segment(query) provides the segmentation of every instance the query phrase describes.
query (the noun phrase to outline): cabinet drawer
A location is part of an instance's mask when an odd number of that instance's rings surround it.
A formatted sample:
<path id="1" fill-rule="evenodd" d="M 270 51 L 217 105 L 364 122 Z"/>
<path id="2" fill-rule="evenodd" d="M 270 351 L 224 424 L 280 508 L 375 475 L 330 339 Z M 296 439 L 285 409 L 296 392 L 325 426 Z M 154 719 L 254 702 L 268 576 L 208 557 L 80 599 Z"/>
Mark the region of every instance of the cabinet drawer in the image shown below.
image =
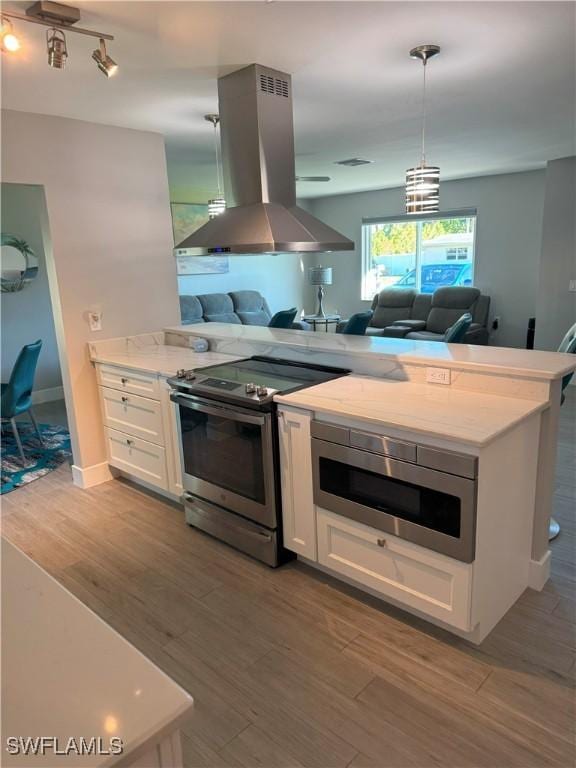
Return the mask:
<path id="1" fill-rule="evenodd" d="M 135 394 L 158 400 L 160 395 L 160 390 L 158 378 L 153 375 L 107 365 L 98 365 L 97 369 L 98 381 L 101 386 Z"/>
<path id="2" fill-rule="evenodd" d="M 466 631 L 470 630 L 470 601 L 472 570 L 473 566 L 449 558 L 317 507 L 318 562 L 324 566 L 400 603 Z"/>
<path id="3" fill-rule="evenodd" d="M 164 445 L 164 435 L 162 418 L 161 405 L 159 401 L 120 391 L 106 387 L 101 387 L 101 397 L 104 421 L 106 426 L 160 445 Z"/>
<path id="4" fill-rule="evenodd" d="M 105 429 L 108 460 L 111 465 L 160 488 L 167 489 L 167 481 L 165 448 L 141 439 L 107 427 Z"/>

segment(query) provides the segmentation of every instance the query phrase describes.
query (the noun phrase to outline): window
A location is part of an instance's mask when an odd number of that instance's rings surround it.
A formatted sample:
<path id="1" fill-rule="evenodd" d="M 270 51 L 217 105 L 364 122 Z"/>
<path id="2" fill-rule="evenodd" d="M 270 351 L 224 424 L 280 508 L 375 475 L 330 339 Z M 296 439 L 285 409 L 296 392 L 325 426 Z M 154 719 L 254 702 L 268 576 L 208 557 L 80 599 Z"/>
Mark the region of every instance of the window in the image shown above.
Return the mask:
<path id="1" fill-rule="evenodd" d="M 476 211 L 460 211 L 456 213 L 428 216 L 422 218 L 410 216 L 405 217 L 364 220 L 362 227 L 363 268 L 362 299 L 371 300 L 376 293 L 387 287 L 412 288 L 424 293 L 433 293 L 437 288 L 445 286 L 473 286 L 474 271 Z"/>

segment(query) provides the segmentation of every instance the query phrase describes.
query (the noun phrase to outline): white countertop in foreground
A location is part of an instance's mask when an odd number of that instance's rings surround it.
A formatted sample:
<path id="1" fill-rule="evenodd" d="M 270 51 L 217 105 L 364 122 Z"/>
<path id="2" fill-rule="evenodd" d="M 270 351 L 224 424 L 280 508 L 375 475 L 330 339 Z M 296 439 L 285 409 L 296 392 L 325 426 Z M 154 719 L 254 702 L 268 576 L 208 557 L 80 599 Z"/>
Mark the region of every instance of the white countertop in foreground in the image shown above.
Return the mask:
<path id="1" fill-rule="evenodd" d="M 391 427 L 427 435 L 449 439 L 476 446 L 482 446 L 527 417 L 546 408 L 548 403 L 453 389 L 446 386 L 415 383 L 350 375 L 289 394 L 276 396 L 277 402 L 322 413 L 362 420 L 377 425 L 382 428 Z"/>
<path id="2" fill-rule="evenodd" d="M 61 748 L 65 747 L 70 737 L 81 738 L 101 737 L 107 747 L 111 736 L 122 738 L 124 745 L 123 757 L 165 731 L 169 733 L 177 729 L 179 720 L 191 710 L 193 698 L 11 543 L 2 539 L 2 731 L 4 743 L 8 736 L 34 737 L 47 736 L 56 737 Z M 119 758 L 71 754 L 60 757 L 49 751 L 46 755 L 26 756 L 10 755 L 2 743 L 2 765 L 22 768 L 108 765 Z"/>
<path id="3" fill-rule="evenodd" d="M 227 341 L 232 345 L 238 341 L 255 342 L 273 347 L 289 347 L 307 350 L 311 352 L 318 351 L 387 359 L 400 363 L 475 370 L 487 373 L 508 374 L 519 378 L 556 379 L 576 369 L 576 356 L 550 352 L 497 347 L 429 342 L 403 339 L 323 333 L 221 323 L 204 323 L 171 327 L 163 330 L 175 334 L 200 336 L 208 339 Z"/>

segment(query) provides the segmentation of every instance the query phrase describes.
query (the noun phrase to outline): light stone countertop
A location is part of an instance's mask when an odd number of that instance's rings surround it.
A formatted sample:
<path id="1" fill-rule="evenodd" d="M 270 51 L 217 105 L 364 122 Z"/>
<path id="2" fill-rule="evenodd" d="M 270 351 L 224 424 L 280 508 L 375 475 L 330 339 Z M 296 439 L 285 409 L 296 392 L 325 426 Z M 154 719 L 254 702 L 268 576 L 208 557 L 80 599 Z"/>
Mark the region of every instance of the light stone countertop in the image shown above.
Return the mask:
<path id="1" fill-rule="evenodd" d="M 350 375 L 289 394 L 275 396 L 276 402 L 321 413 L 361 420 L 385 428 L 393 428 L 448 439 L 475 446 L 483 446 L 524 419 L 546 408 L 548 403 L 460 390 L 441 385 L 434 385 Z"/>
<path id="2" fill-rule="evenodd" d="M 124 747 L 122 759 L 138 748 L 148 748 L 177 729 L 181 720 L 190 713 L 193 703 L 191 696 L 29 558 L 6 540 L 2 538 L 2 699 L 3 703 L 2 724 L 3 736 L 56 737 L 60 748 L 65 748 L 70 737 L 81 738 L 102 737 L 104 746 L 108 747 L 111 736 L 122 738 Z M 45 767 L 112 765 L 119 757 L 70 754 L 58 756 L 50 750 L 44 755 L 27 756 L 9 755 L 3 742 L 2 766 Z"/>
<path id="3" fill-rule="evenodd" d="M 90 359 L 95 362 L 131 369 L 164 376 L 174 376 L 179 369 L 196 369 L 240 359 L 244 356 L 211 352 L 198 353 L 185 346 L 168 345 L 164 343 L 164 333 L 158 333 L 92 342 L 89 345 Z"/>
<path id="4" fill-rule="evenodd" d="M 274 355 L 274 348 L 304 350 L 312 354 L 317 351 L 388 360 L 399 363 L 441 367 L 512 376 L 512 377 L 551 380 L 559 378 L 576 369 L 576 356 L 561 353 L 475 345 L 453 344 L 368 336 L 349 336 L 341 334 L 275 329 L 265 327 L 220 323 L 205 323 L 164 328 L 165 332 L 175 337 L 199 336 L 219 342 L 219 351 L 225 352 L 227 342 L 232 353 L 238 342 L 253 342 L 261 347 L 266 345 L 267 350 L 258 353 Z"/>

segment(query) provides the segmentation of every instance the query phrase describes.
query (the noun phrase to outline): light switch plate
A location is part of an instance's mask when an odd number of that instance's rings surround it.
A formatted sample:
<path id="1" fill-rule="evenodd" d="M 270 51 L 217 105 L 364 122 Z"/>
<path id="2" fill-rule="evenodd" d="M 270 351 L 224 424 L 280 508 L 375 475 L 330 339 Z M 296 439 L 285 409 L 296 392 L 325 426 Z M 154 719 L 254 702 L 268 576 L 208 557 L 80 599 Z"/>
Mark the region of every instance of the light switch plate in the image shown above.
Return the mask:
<path id="1" fill-rule="evenodd" d="M 576 292 L 576 279 L 571 279 L 569 282 L 569 292 Z"/>
<path id="2" fill-rule="evenodd" d="M 88 317 L 90 330 L 94 332 L 102 330 L 102 313 L 97 311 L 88 311 Z"/>
<path id="3" fill-rule="evenodd" d="M 451 381 L 451 373 L 450 369 L 442 368 L 430 367 L 426 367 L 426 382 L 430 383 L 448 385 L 450 385 Z"/>

